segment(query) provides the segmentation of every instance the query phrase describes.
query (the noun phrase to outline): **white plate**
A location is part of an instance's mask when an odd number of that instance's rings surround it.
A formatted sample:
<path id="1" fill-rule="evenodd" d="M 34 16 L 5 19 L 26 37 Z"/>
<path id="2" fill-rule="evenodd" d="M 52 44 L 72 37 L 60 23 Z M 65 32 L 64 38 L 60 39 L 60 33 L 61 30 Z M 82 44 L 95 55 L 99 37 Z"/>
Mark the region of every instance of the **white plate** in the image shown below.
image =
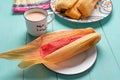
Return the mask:
<path id="1" fill-rule="evenodd" d="M 103 19 L 107 17 L 112 11 L 112 2 L 109 0 L 98 0 L 98 2 L 94 10 L 91 15 L 87 18 L 82 18 L 78 20 L 67 18 L 69 17 L 63 16 L 63 14 L 62 13 L 55 11 L 55 5 L 58 0 L 51 0 L 51 1 L 50 5 L 53 12 L 60 17 L 64 19 L 72 22 L 83 23 L 95 22 Z"/>
<path id="2" fill-rule="evenodd" d="M 92 48 L 86 51 L 82 54 L 76 56 L 70 59 L 60 63 L 56 64 L 48 65 L 49 64 L 44 64 L 46 67 L 53 71 L 58 73 L 63 74 L 69 75 L 76 74 L 83 72 L 90 68 L 95 62 L 97 56 L 97 52 L 96 47 L 92 47 Z"/>

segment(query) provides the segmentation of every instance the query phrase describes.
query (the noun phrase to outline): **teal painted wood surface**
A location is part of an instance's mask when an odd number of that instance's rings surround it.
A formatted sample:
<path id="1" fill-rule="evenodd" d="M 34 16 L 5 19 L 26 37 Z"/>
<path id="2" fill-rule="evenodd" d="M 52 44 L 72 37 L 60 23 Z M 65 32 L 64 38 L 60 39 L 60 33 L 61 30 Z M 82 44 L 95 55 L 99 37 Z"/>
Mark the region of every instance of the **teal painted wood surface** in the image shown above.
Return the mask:
<path id="1" fill-rule="evenodd" d="M 39 64 L 23 70 L 17 67 L 18 61 L 12 61 L 1 59 L 0 60 L 0 80 L 119 80 L 120 78 L 120 34 L 120 29 L 119 25 L 120 21 L 119 18 L 120 8 L 120 4 L 119 6 L 120 1 L 116 0 L 112 0 L 113 6 L 113 11 L 110 16 L 98 22 L 93 23 L 85 24 L 72 23 L 68 21 L 66 21 L 56 16 L 54 21 L 48 25 L 47 33 L 59 30 L 72 29 L 80 28 L 93 27 L 96 31 L 100 32 L 102 36 L 101 41 L 97 44 L 97 48 L 98 54 L 97 59 L 94 65 L 88 70 L 82 73 L 75 75 L 64 75 L 56 73 L 48 69 L 43 65 L 41 64 L 40 66 Z M 0 4 L 0 52 L 2 52 L 7 51 L 12 49 L 17 48 L 26 44 L 35 39 L 37 37 L 33 37 L 28 34 L 27 35 L 25 21 L 23 17 L 23 14 L 14 14 L 11 9 L 12 7 L 13 1 L 11 0 L 3 0 Z"/>

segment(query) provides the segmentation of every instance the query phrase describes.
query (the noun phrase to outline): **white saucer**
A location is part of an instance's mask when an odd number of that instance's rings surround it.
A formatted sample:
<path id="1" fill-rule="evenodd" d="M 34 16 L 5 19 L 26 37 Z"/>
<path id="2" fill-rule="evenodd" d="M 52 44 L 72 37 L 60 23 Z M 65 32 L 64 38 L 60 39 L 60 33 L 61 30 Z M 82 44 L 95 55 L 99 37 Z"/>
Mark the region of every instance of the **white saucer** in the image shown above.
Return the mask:
<path id="1" fill-rule="evenodd" d="M 95 62 L 97 56 L 97 52 L 96 47 L 92 47 L 92 48 L 86 51 L 82 54 L 76 56 L 70 59 L 60 63 L 50 65 L 44 64 L 46 67 L 53 71 L 58 73 L 63 74 L 69 75 L 76 74 L 83 72 L 90 68 Z"/>

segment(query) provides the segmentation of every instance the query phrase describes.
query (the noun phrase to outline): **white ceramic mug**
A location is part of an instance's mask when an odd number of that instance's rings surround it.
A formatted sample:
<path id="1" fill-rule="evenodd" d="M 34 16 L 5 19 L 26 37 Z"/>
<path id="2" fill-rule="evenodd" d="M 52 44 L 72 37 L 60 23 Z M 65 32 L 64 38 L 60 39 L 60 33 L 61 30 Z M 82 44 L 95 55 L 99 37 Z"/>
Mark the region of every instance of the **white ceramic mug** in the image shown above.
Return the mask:
<path id="1" fill-rule="evenodd" d="M 28 33 L 32 35 L 33 36 L 39 36 L 45 33 L 47 28 L 47 24 L 49 24 L 52 20 L 53 22 L 54 17 L 54 13 L 52 12 L 48 12 L 42 9 L 38 8 L 32 8 L 28 10 L 24 13 L 24 17 L 26 21 L 26 24 Z M 51 18 L 50 19 L 46 18 L 50 15 L 51 15 Z"/>

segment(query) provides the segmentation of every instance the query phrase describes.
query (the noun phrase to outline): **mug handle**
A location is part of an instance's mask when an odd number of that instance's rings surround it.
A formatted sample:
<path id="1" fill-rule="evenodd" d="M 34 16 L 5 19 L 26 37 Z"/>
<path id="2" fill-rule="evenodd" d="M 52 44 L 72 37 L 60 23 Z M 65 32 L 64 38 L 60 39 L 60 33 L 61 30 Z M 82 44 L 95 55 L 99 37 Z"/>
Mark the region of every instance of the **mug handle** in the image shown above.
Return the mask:
<path id="1" fill-rule="evenodd" d="M 47 24 L 48 24 L 53 21 L 55 16 L 53 12 L 48 12 L 48 17 L 50 14 L 51 18 L 47 20 Z"/>

